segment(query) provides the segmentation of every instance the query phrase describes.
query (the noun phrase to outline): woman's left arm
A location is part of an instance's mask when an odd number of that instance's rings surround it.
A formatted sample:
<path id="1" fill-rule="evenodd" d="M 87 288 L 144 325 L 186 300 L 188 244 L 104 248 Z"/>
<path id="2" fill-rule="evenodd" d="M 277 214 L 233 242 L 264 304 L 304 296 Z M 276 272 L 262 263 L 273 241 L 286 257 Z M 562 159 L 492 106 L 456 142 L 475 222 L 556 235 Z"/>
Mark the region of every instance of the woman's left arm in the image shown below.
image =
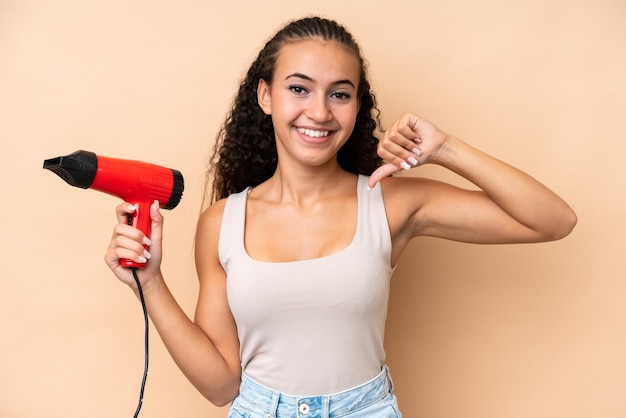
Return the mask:
<path id="1" fill-rule="evenodd" d="M 468 242 L 485 243 L 539 242 L 559 239 L 569 235 L 577 220 L 575 213 L 565 201 L 537 180 L 520 170 L 495 158 L 440 130 L 429 122 L 410 113 L 405 113 L 385 133 L 379 144 L 379 154 L 387 163 L 374 172 L 370 179 L 370 186 L 396 171 L 428 163 L 438 164 L 465 178 L 477 186 L 479 191 L 466 190 L 442 183 L 420 179 L 399 178 L 385 186 L 385 196 L 404 196 L 395 213 L 404 218 L 400 223 L 409 236 L 428 235 Z M 412 195 L 420 197 L 415 199 L 406 198 Z"/>

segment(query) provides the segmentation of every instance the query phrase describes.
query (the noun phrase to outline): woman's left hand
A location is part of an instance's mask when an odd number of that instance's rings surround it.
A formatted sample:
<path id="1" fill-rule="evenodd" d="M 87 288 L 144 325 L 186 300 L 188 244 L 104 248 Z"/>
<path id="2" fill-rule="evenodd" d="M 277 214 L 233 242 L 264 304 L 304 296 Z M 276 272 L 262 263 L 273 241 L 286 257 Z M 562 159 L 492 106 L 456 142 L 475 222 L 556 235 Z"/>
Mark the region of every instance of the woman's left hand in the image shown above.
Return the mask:
<path id="1" fill-rule="evenodd" d="M 389 127 L 379 142 L 377 153 L 386 163 L 372 173 L 368 185 L 372 187 L 384 178 L 402 170 L 408 170 L 419 165 L 437 162 L 437 157 L 447 141 L 447 134 L 440 130 L 436 126 L 412 113 L 404 113 Z"/>

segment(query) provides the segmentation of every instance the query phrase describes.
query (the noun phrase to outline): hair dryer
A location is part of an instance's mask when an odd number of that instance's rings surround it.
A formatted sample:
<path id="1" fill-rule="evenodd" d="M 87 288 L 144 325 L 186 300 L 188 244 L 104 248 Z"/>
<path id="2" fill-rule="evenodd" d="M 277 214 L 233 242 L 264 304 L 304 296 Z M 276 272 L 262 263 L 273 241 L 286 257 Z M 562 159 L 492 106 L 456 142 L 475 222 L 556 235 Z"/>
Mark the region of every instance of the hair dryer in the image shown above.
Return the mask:
<path id="1" fill-rule="evenodd" d="M 128 217 L 128 224 L 140 229 L 146 236 L 150 237 L 151 227 L 150 206 L 157 199 L 162 209 L 172 209 L 177 206 L 182 196 L 184 185 L 183 175 L 177 170 L 167 168 L 144 162 L 111 158 L 99 156 L 92 152 L 80 150 L 68 155 L 45 160 L 42 168 L 52 171 L 69 184 L 73 186 L 85 189 L 90 188 L 119 197 L 135 206 L 135 212 Z M 126 267 L 143 268 L 146 263 L 137 263 L 131 260 L 121 260 L 121 264 Z"/>

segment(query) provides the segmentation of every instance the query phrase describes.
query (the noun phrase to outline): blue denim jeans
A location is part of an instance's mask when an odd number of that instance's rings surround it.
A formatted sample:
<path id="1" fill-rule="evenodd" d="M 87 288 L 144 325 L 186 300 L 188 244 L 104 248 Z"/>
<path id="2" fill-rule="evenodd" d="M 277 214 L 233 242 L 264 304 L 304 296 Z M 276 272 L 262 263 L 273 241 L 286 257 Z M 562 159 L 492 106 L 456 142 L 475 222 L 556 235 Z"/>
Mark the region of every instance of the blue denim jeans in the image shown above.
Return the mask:
<path id="1" fill-rule="evenodd" d="M 393 393 L 393 384 L 387 367 L 385 365 L 380 374 L 373 379 L 357 387 L 335 394 L 319 396 L 299 397 L 283 394 L 265 387 L 253 381 L 244 374 L 240 387 L 240 392 L 233 402 L 227 418 L 395 418 L 401 418 L 401 414 L 398 409 L 396 397 Z"/>

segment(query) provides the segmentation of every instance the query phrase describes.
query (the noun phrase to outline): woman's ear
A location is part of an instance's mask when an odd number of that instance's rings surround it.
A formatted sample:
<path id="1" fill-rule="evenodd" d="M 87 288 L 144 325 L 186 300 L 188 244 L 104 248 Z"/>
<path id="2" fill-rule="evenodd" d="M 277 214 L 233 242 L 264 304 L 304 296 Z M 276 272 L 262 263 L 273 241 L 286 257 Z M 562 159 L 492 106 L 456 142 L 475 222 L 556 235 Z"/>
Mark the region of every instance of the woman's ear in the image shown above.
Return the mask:
<path id="1" fill-rule="evenodd" d="M 260 79 L 257 88 L 257 97 L 258 103 L 261 108 L 266 115 L 271 115 L 271 104 L 270 87 L 264 79 Z"/>

